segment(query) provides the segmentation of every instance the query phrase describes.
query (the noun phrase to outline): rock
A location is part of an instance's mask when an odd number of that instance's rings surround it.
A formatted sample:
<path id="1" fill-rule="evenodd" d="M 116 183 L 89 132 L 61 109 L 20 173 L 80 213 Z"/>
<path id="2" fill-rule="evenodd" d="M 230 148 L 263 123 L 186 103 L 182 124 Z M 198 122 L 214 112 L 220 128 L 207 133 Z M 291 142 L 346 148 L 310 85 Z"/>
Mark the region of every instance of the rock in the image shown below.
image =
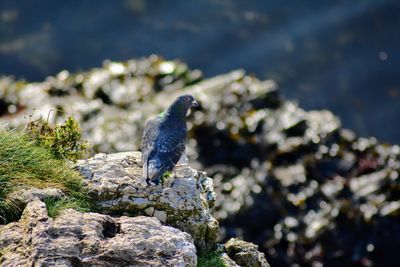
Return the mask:
<path id="1" fill-rule="evenodd" d="M 349 185 L 350 189 L 354 194 L 355 196 L 360 197 L 364 197 L 370 195 L 371 195 L 371 193 L 375 192 L 380 189 L 385 182 L 387 182 L 386 179 L 389 175 L 390 170 L 386 169 L 384 169 L 369 174 L 363 175 L 359 177 L 355 177 L 351 179 Z"/>
<path id="2" fill-rule="evenodd" d="M 42 189 L 34 188 L 22 188 L 16 190 L 12 192 L 9 198 L 12 202 L 18 206 L 23 208 L 26 204 L 36 199 L 44 200 L 47 198 L 51 198 L 58 199 L 62 198 L 65 194 L 60 189 L 54 188 L 46 188 Z"/>
<path id="3" fill-rule="evenodd" d="M 227 254 L 227 253 L 223 252 L 220 256 L 223 262 L 226 267 L 240 267 L 240 265 L 236 264 L 236 262 L 230 258 Z"/>
<path id="4" fill-rule="evenodd" d="M 232 238 L 225 244 L 225 248 L 229 257 L 236 262 L 239 266 L 248 267 L 268 267 L 270 266 L 267 261 L 263 252 L 258 251 L 258 246 L 252 243 L 237 239 L 238 238 Z"/>
<path id="5" fill-rule="evenodd" d="M 84 183 L 102 213 L 110 214 L 145 215 L 154 216 L 164 223 L 175 227 L 192 235 L 197 246 L 201 249 L 211 249 L 215 244 L 218 233 L 218 222 L 211 216 L 210 209 L 214 201 L 213 182 L 204 172 L 199 172 L 192 169 L 185 163 L 178 163 L 172 176 L 163 181 L 162 185 L 153 187 L 146 184 L 142 177 L 141 152 L 125 152 L 114 154 L 98 154 L 89 159 L 78 161 L 76 168 L 85 178 Z"/>
<path id="6" fill-rule="evenodd" d="M 131 218 L 123 216 L 118 218 L 113 218 L 109 216 L 93 213 L 81 213 L 71 209 L 65 211 L 55 220 L 48 217 L 45 204 L 38 199 L 28 204 L 19 222 L 9 224 L 0 228 L 0 267 L 23 266 L 134 266 L 197 266 L 196 248 L 190 235 L 172 227 L 162 225 L 156 218 L 140 216 Z"/>

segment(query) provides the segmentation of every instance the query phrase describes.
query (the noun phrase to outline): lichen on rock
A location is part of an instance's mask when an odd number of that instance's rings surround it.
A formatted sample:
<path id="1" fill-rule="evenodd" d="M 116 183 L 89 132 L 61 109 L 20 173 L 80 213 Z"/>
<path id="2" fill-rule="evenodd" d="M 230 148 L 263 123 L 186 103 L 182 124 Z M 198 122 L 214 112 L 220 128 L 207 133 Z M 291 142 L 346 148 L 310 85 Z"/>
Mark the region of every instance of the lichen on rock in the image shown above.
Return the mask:
<path id="1" fill-rule="evenodd" d="M 229 257 L 236 262 L 239 266 L 246 267 L 268 267 L 270 266 L 267 261 L 263 252 L 258 251 L 258 246 L 252 243 L 248 242 L 235 238 L 231 238 L 225 245 L 225 249 Z"/>
<path id="2" fill-rule="evenodd" d="M 18 207 L 23 209 L 27 203 L 28 203 L 37 199 L 44 200 L 50 198 L 58 199 L 64 197 L 65 193 L 60 189 L 56 188 L 46 188 L 40 189 L 32 187 L 30 188 L 23 188 L 16 190 L 9 195 L 8 197 L 12 203 Z"/>

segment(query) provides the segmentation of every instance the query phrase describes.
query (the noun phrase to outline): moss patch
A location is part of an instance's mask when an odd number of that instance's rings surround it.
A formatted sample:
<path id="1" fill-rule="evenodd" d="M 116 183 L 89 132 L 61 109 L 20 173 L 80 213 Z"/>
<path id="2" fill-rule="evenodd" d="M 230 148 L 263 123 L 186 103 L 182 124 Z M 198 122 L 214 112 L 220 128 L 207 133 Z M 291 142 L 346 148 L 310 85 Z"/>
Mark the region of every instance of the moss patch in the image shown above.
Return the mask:
<path id="1" fill-rule="evenodd" d="M 15 220 L 19 218 L 21 211 L 8 199 L 8 195 L 18 187 L 34 187 L 39 188 L 54 187 L 63 190 L 67 197 L 51 207 L 53 214 L 58 214 L 61 209 L 72 206 L 78 207 L 82 210 L 88 210 L 92 205 L 87 193 L 83 188 L 82 183 L 82 178 L 79 173 L 69 168 L 64 160 L 59 159 L 47 148 L 40 146 L 25 133 L 9 131 L 0 129 L 0 225 Z"/>
<path id="2" fill-rule="evenodd" d="M 220 256 L 218 252 L 214 251 L 209 252 L 205 251 L 204 252 L 200 252 L 198 255 L 198 262 L 197 266 L 200 267 L 226 267 L 226 266 L 223 260 Z"/>
<path id="3" fill-rule="evenodd" d="M 165 180 L 172 176 L 173 173 L 170 171 L 166 171 L 161 178 L 161 182 L 164 183 Z"/>
<path id="4" fill-rule="evenodd" d="M 72 117 L 68 117 L 66 121 L 62 124 L 52 128 L 48 122 L 41 119 L 39 120 L 30 122 L 27 127 L 26 132 L 37 144 L 49 150 L 56 158 L 65 159 L 72 161 L 82 158 L 86 155 L 88 148 L 88 143 L 83 140 L 78 122 Z"/>

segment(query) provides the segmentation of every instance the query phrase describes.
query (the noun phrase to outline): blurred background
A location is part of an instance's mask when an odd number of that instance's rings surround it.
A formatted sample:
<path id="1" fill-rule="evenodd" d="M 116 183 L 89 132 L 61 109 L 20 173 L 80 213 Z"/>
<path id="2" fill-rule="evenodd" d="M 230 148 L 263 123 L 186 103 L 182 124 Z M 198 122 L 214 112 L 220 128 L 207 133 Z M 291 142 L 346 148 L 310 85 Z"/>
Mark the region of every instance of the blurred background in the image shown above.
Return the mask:
<path id="1" fill-rule="evenodd" d="M 235 69 L 242 68 L 262 79 L 271 78 L 275 80 L 286 97 L 297 101 L 305 109 L 329 109 L 339 116 L 344 126 L 364 136 L 372 135 L 383 141 L 400 144 L 400 128 L 398 122 L 400 111 L 400 2 L 396 0 L 328 1 L 255 1 L 214 0 L 168 1 L 125 0 L 121 1 L 29 1 L 1 0 L 0 5 L 0 74 L 30 81 L 42 81 L 47 75 L 54 75 L 64 69 L 74 72 L 98 66 L 106 59 L 121 60 L 157 54 L 169 59 L 179 58 L 192 68 L 200 68 L 207 78 Z"/>

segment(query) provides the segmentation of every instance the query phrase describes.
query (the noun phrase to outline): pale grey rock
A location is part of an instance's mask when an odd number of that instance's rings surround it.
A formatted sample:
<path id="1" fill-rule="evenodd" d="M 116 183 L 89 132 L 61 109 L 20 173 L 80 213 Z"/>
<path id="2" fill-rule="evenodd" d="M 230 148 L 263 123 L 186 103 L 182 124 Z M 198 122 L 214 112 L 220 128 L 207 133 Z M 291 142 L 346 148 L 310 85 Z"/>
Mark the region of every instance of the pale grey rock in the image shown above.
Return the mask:
<path id="1" fill-rule="evenodd" d="M 264 253 L 258 251 L 258 246 L 252 243 L 248 242 L 235 238 L 231 238 L 225 245 L 225 249 L 229 257 L 234 261 L 240 266 L 245 267 L 270 267 L 265 257 Z"/>
<path id="2" fill-rule="evenodd" d="M 295 185 L 304 183 L 306 180 L 306 172 L 303 165 L 299 164 L 288 166 L 282 167 L 278 167 L 274 169 L 273 173 L 275 177 L 279 180 L 282 185 L 287 186 Z"/>
<path id="3" fill-rule="evenodd" d="M 155 217 L 159 220 L 164 223 L 166 222 L 167 216 L 166 212 L 158 210 L 155 210 L 154 214 L 152 215 Z"/>
<path id="4" fill-rule="evenodd" d="M 363 175 L 359 177 L 355 177 L 350 180 L 350 188 L 354 194 L 358 197 L 364 197 L 380 189 L 382 185 L 385 181 L 389 175 L 391 169 L 387 168 L 386 169 L 380 170 L 369 174 Z"/>
<path id="5" fill-rule="evenodd" d="M 172 227 L 162 225 L 156 218 L 140 216 L 136 217 L 124 217 L 115 218 L 105 215 L 93 213 L 81 213 L 71 209 L 65 211 L 55 220 L 48 217 L 45 204 L 38 199 L 28 204 L 19 222 L 0 227 L 0 267 L 27 266 L 170 266 L 197 266 L 196 248 L 190 235 Z"/>
<path id="6" fill-rule="evenodd" d="M 102 213 L 111 214 L 144 215 L 151 215 L 156 217 L 167 224 L 175 227 L 192 235 L 197 246 L 203 249 L 213 248 L 218 234 L 218 222 L 211 216 L 210 209 L 215 200 L 215 196 L 212 179 L 207 177 L 205 173 L 194 170 L 187 164 L 187 160 L 183 159 L 178 163 L 172 175 L 164 180 L 159 186 L 148 186 L 142 176 L 141 152 L 124 152 L 113 154 L 98 154 L 89 159 L 78 161 L 76 168 L 85 178 L 84 183 L 92 197 L 97 203 Z"/>
<path id="7" fill-rule="evenodd" d="M 155 207 L 151 207 L 146 209 L 145 210 L 146 215 L 151 216 L 153 216 L 155 211 L 154 208 Z"/>
<path id="8" fill-rule="evenodd" d="M 61 189 L 55 188 L 46 188 L 42 189 L 34 188 L 22 188 L 14 191 L 9 195 L 9 199 L 15 204 L 19 205 L 19 204 L 24 206 L 28 203 L 36 199 L 44 200 L 48 198 L 52 198 L 57 199 L 64 197 L 65 195 Z"/>
<path id="9" fill-rule="evenodd" d="M 239 265 L 227 255 L 227 253 L 223 252 L 225 253 L 220 254 L 220 258 L 221 258 L 223 262 L 226 267 L 240 267 L 240 265 Z"/>
<path id="10" fill-rule="evenodd" d="M 395 215 L 400 209 L 400 201 L 391 201 L 389 202 L 384 204 L 380 209 L 380 215 L 384 216 L 391 215 Z"/>

